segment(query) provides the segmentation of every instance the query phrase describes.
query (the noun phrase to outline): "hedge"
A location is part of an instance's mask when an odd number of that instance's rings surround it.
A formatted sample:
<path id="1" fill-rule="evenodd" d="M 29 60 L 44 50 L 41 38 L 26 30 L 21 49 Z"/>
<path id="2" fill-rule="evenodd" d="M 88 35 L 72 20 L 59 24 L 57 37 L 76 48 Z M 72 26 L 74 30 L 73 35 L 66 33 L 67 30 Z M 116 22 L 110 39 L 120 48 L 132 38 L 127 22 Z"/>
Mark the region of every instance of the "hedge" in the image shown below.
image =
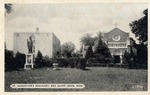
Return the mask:
<path id="1" fill-rule="evenodd" d="M 112 63 L 112 59 L 110 58 L 105 58 L 105 60 L 103 60 L 100 58 L 89 58 L 87 61 L 87 66 L 90 67 L 96 67 L 103 66 L 107 66 Z"/>
<path id="2" fill-rule="evenodd" d="M 71 58 L 61 58 L 55 59 L 58 63 L 59 67 L 67 67 L 74 68 L 83 69 L 84 70 L 86 66 L 86 59 L 84 58 L 73 57 Z"/>

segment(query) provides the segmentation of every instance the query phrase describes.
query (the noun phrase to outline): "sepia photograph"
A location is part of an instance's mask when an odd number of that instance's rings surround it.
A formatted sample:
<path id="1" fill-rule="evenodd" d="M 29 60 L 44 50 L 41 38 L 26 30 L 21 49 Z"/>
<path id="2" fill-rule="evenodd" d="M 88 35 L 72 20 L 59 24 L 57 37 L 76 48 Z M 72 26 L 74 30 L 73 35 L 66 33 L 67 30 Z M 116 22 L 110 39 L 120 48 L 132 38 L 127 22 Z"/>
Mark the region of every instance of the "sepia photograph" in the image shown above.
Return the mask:
<path id="1" fill-rule="evenodd" d="M 140 91 L 144 92 L 148 91 L 148 3 L 4 3 L 4 16 L 5 20 L 4 33 L 4 81 L 4 91 L 7 92 L 90 92 L 88 91 L 97 92 L 125 91 L 127 92 L 132 91 L 136 92 Z"/>

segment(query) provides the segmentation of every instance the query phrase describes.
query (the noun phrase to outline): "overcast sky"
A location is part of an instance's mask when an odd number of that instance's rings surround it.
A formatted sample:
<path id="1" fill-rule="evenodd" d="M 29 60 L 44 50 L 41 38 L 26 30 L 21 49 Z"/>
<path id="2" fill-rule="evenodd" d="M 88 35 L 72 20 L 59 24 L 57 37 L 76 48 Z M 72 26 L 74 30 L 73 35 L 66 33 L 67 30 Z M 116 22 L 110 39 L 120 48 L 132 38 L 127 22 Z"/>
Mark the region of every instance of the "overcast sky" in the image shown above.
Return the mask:
<path id="1" fill-rule="evenodd" d="M 144 10 L 148 7 L 147 4 L 128 4 L 130 3 L 122 4 L 111 4 L 113 3 L 108 4 L 104 4 L 98 3 L 100 4 L 96 4 L 92 3 L 94 4 L 13 4 L 13 10 L 11 14 L 6 15 L 5 22 L 5 38 L 6 44 L 8 49 L 13 49 L 13 32 L 34 32 L 36 31 L 36 27 L 39 27 L 39 32 L 54 32 L 56 36 L 60 39 L 62 45 L 65 42 L 70 41 L 74 43 L 77 49 L 81 48 L 80 47 L 80 37 L 86 33 L 93 33 L 93 37 L 98 31 L 104 32 L 108 32 L 114 28 L 115 28 L 115 23 L 117 23 L 117 27 L 126 32 L 130 32 L 130 36 L 134 36 L 131 32 L 129 25 L 132 21 L 136 20 L 144 16 L 143 14 L 143 10 Z"/>

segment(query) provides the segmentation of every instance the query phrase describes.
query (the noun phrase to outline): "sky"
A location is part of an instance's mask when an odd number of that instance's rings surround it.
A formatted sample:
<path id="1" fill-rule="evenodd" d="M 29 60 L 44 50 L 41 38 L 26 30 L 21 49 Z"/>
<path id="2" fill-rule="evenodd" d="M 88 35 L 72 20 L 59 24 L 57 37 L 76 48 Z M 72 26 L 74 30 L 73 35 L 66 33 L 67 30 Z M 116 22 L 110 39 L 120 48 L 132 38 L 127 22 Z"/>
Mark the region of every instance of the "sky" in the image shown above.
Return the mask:
<path id="1" fill-rule="evenodd" d="M 36 27 L 39 27 L 39 32 L 53 32 L 58 37 L 62 44 L 69 41 L 73 42 L 78 50 L 79 50 L 80 46 L 81 46 L 80 39 L 84 34 L 89 33 L 93 35 L 91 36 L 95 36 L 97 32 L 101 31 L 102 32 L 108 32 L 112 30 L 113 28 L 117 27 L 122 30 L 129 33 L 131 37 L 135 38 L 134 37 L 129 26 L 129 23 L 140 18 L 144 16 L 143 11 L 149 6 L 145 3 L 141 4 L 136 4 L 125 3 L 127 4 L 119 3 L 114 4 L 110 3 L 73 3 L 75 4 L 67 3 L 55 3 L 51 4 L 13 4 L 13 11 L 5 16 L 5 40 L 7 49 L 13 50 L 13 33 L 16 32 L 34 32 L 36 31 Z"/>

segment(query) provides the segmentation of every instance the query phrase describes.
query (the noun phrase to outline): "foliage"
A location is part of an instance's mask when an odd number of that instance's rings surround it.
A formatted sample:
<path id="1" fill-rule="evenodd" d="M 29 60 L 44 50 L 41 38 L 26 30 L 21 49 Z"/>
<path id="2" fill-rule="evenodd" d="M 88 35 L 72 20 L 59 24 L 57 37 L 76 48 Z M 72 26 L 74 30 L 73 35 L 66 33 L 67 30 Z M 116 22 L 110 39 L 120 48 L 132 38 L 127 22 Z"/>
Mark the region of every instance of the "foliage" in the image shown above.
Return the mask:
<path id="1" fill-rule="evenodd" d="M 86 58 L 80 58 L 78 65 L 78 68 L 84 70 L 85 70 L 86 66 L 86 60 L 87 62 Z"/>
<path id="2" fill-rule="evenodd" d="M 74 51 L 75 47 L 75 45 L 71 42 L 68 42 L 64 43 L 61 47 L 61 53 L 63 56 L 68 58 L 72 56 L 72 52 Z"/>
<path id="3" fill-rule="evenodd" d="M 55 59 L 57 62 L 59 67 L 66 67 L 64 68 L 68 67 L 72 68 L 76 68 L 84 70 L 86 66 L 86 59 L 84 58 L 75 57 L 71 57 L 69 58 L 59 58 Z"/>
<path id="4" fill-rule="evenodd" d="M 85 58 L 89 59 L 89 58 L 93 57 L 93 53 L 92 46 L 90 45 L 85 55 Z"/>
<path id="5" fill-rule="evenodd" d="M 138 44 L 137 53 L 137 62 L 139 65 L 139 67 L 143 68 L 147 68 L 148 64 L 148 53 L 147 46 L 143 45 L 145 44 L 140 44 L 139 46 Z"/>
<path id="6" fill-rule="evenodd" d="M 147 46 L 147 41 L 148 37 L 147 32 L 148 34 L 148 23 L 147 25 L 148 21 L 148 9 L 147 9 L 143 11 L 143 14 L 146 15 L 138 20 L 136 20 L 130 23 L 129 25 L 131 29 L 132 33 L 134 33 L 137 38 L 138 36 L 138 40 L 141 42 L 139 43 L 145 43 L 145 41 Z"/>
<path id="7" fill-rule="evenodd" d="M 96 67 L 105 65 L 106 66 L 110 64 L 111 62 L 112 64 L 112 59 L 110 58 L 105 58 L 102 56 L 101 57 L 93 58 L 95 57 L 91 58 L 90 59 L 89 57 L 87 66 L 92 67 L 96 66 Z M 98 54 L 97 56 L 99 56 Z"/>
<path id="8" fill-rule="evenodd" d="M 24 66 L 26 59 L 26 55 L 22 53 L 18 52 L 15 54 L 15 57 L 13 51 L 5 49 L 5 68 L 6 72 L 8 70 L 16 70 L 22 68 L 24 68 Z"/>
<path id="9" fill-rule="evenodd" d="M 123 63 L 129 67 L 127 68 L 131 68 L 131 63 L 130 65 L 131 61 L 130 63 L 131 55 L 131 54 L 126 51 L 125 50 L 123 57 Z"/>
<path id="10" fill-rule="evenodd" d="M 5 70 L 11 70 L 16 69 L 16 66 L 14 62 L 15 59 L 13 55 L 13 51 L 5 49 Z"/>
<path id="11" fill-rule="evenodd" d="M 42 67 L 42 54 L 38 49 L 37 55 L 35 59 L 35 65 L 37 68 Z"/>
<path id="12" fill-rule="evenodd" d="M 72 55 L 72 57 L 82 57 L 82 55 L 78 50 L 77 52 L 73 52 Z"/>
<path id="13" fill-rule="evenodd" d="M 24 68 L 24 65 L 26 61 L 26 55 L 22 53 L 18 52 L 17 51 L 15 58 L 15 62 L 17 66 L 17 68 Z"/>
<path id="14" fill-rule="evenodd" d="M 88 34 L 83 35 L 80 39 L 80 42 L 85 45 L 89 45 L 93 46 L 95 41 L 95 38 L 92 37 L 92 35 L 87 33 Z"/>
<path id="15" fill-rule="evenodd" d="M 147 68 L 147 60 L 143 60 L 143 57 L 148 56 L 146 54 L 148 53 L 144 53 L 145 51 L 144 52 L 145 49 L 138 47 L 139 50 L 138 51 L 137 55 L 134 54 L 131 48 L 131 53 L 125 52 L 123 58 L 123 62 L 126 66 L 127 65 L 128 68 L 132 69 L 136 69 Z"/>
<path id="16" fill-rule="evenodd" d="M 12 4 L 11 3 L 7 3 L 6 5 L 5 3 L 5 9 L 6 13 L 9 13 L 7 14 L 11 13 L 12 9 Z"/>
<path id="17" fill-rule="evenodd" d="M 108 63 L 112 61 L 112 57 L 108 48 L 106 44 L 103 42 L 102 37 L 103 36 L 99 35 L 97 41 L 95 43 L 94 48 L 93 46 L 94 52 L 93 57 L 96 58 L 99 63 Z"/>
<path id="18" fill-rule="evenodd" d="M 42 58 L 42 63 L 41 61 L 42 65 L 42 66 L 47 67 L 51 67 L 54 61 L 51 57 L 50 59 L 48 55 L 47 55 L 43 57 Z"/>
<path id="19" fill-rule="evenodd" d="M 144 68 L 147 67 L 147 60 L 148 54 L 147 56 L 148 51 L 147 47 L 148 41 L 147 42 L 148 36 L 147 32 L 148 34 L 148 9 L 147 9 L 143 11 L 144 17 L 143 17 L 138 20 L 136 20 L 130 23 L 130 27 L 133 34 L 134 32 L 135 36 L 136 37 L 137 37 L 140 43 L 137 47 L 137 63 L 138 67 L 142 67 L 142 69 L 144 65 Z"/>
<path id="20" fill-rule="evenodd" d="M 54 60 L 58 61 L 57 62 L 59 67 L 68 67 L 69 65 L 68 58 L 58 58 Z"/>

